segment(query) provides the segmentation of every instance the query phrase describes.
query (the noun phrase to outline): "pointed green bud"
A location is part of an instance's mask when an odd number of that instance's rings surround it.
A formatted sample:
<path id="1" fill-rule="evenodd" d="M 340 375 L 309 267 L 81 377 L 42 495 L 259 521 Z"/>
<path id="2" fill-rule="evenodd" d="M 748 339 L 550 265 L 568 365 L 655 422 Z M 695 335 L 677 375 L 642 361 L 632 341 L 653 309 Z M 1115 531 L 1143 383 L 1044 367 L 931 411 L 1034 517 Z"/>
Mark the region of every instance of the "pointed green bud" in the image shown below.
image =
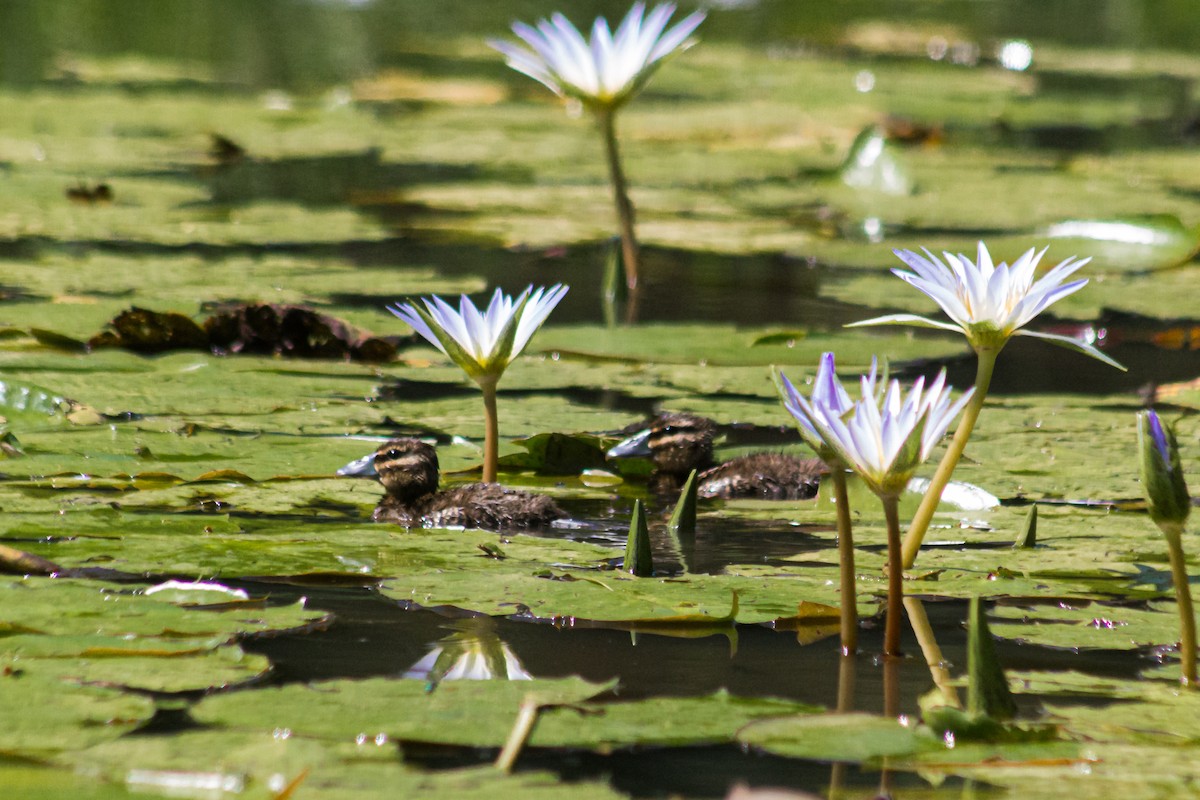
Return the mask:
<path id="1" fill-rule="evenodd" d="M 1015 716 L 1017 710 L 1002 667 L 997 656 L 994 644 L 979 597 L 975 595 L 970 601 L 968 623 L 968 691 L 967 710 L 970 715 L 988 717 L 995 720 L 1007 720 Z"/>
<path id="2" fill-rule="evenodd" d="M 1141 463 L 1141 478 L 1151 518 L 1165 532 L 1180 533 L 1191 510 L 1190 497 L 1185 483 L 1174 432 L 1163 425 L 1153 409 L 1138 413 L 1138 444 Z"/>
<path id="3" fill-rule="evenodd" d="M 681 491 L 680 497 L 669 521 L 669 526 L 672 531 L 686 533 L 694 533 L 696 524 L 697 507 L 697 471 L 692 469 Z"/>
<path id="4" fill-rule="evenodd" d="M 1036 504 L 1032 504 L 1025 518 L 1021 532 L 1014 543 L 1014 549 L 1028 548 L 1032 548 L 1036 545 L 1038 516 L 1038 508 Z"/>
<path id="5" fill-rule="evenodd" d="M 637 577 L 650 577 L 653 573 L 653 561 L 646 516 L 641 500 L 635 500 L 632 517 L 624 559 L 624 569 Z"/>

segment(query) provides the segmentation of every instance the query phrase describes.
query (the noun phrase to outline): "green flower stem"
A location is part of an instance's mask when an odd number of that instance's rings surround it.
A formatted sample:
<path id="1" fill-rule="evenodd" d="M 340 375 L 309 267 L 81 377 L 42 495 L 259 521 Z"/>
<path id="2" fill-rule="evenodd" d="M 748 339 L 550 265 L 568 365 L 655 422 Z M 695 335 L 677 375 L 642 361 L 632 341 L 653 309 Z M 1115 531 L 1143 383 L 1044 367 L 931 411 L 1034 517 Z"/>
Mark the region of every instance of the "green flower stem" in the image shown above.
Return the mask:
<path id="1" fill-rule="evenodd" d="M 998 348 L 977 348 L 977 373 L 973 396 L 965 408 L 956 432 L 934 475 L 908 530 L 903 543 L 903 568 L 907 569 L 912 567 L 926 532 L 944 491 L 961 457 L 985 401 L 999 351 Z"/>
<path id="2" fill-rule="evenodd" d="M 496 400 L 497 394 L 497 380 L 491 380 L 481 380 L 479 384 L 483 394 L 485 418 L 485 432 L 482 481 L 486 483 L 496 482 L 498 470 L 498 420 Z"/>
<path id="3" fill-rule="evenodd" d="M 630 291 L 636 289 L 638 282 L 639 249 L 634 230 L 634 208 L 628 194 L 628 186 L 621 163 L 615 128 L 615 109 L 599 109 L 596 113 L 605 143 L 606 155 L 611 178 L 621 238 L 623 258 L 627 286 Z"/>
<path id="4" fill-rule="evenodd" d="M 898 507 L 898 495 L 881 495 L 887 526 L 888 560 L 888 592 L 884 644 L 884 657 L 888 659 L 900 656 L 901 619 L 903 615 L 903 569 L 900 559 L 901 544 Z"/>
<path id="5" fill-rule="evenodd" d="M 1180 649 L 1182 673 L 1180 681 L 1183 686 L 1193 688 L 1197 687 L 1196 633 L 1195 620 L 1187 570 L 1182 544 L 1182 526 L 1173 526 L 1165 531 L 1173 581 L 1175 588 L 1181 626 Z"/>
<path id="6" fill-rule="evenodd" d="M 512 729 L 494 764 L 496 768 L 506 774 L 511 773 L 514 765 L 521 752 L 528 741 L 538 721 L 541 709 L 541 705 L 533 694 L 527 694 L 522 701 L 520 706 Z"/>
<path id="7" fill-rule="evenodd" d="M 840 571 L 840 617 L 842 656 L 852 656 L 857 650 L 858 619 L 856 600 L 856 575 L 850 512 L 845 470 L 835 464 L 832 469 L 832 475 L 837 518 L 838 544 Z"/>
<path id="8" fill-rule="evenodd" d="M 903 602 L 906 614 L 913 629 L 935 685 L 941 692 L 946 705 L 958 709 L 963 708 L 945 659 L 935 638 L 932 627 L 921 600 L 915 597 L 904 597 Z"/>

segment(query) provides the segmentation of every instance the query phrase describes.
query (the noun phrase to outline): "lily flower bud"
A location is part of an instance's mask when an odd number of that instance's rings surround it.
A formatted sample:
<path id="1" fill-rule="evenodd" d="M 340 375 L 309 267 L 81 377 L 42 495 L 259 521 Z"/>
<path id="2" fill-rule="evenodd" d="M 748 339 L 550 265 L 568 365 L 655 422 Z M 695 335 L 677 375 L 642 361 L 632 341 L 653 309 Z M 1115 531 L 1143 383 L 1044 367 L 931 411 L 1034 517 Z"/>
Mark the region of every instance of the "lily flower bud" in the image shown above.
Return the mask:
<path id="1" fill-rule="evenodd" d="M 1180 534 L 1191 510 L 1191 500 L 1184 478 L 1174 433 L 1163 425 L 1158 416 L 1152 409 L 1138 413 L 1138 443 L 1141 462 L 1141 478 L 1151 518 L 1164 532 Z"/>

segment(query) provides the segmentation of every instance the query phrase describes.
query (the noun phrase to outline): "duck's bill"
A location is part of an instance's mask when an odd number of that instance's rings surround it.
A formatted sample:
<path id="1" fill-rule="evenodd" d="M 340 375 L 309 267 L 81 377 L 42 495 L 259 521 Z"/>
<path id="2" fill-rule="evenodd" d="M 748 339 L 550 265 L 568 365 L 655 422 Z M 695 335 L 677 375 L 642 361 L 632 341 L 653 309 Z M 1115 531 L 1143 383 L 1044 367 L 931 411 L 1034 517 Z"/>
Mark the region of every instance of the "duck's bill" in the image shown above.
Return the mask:
<path id="1" fill-rule="evenodd" d="M 363 477 L 374 478 L 379 477 L 375 467 L 375 453 L 371 453 L 348 463 L 336 471 L 336 475 L 347 477 Z"/>
<path id="2" fill-rule="evenodd" d="M 639 457 L 649 456 L 651 452 L 649 441 L 651 433 L 650 429 L 645 429 L 623 440 L 607 451 L 606 456 L 610 458 Z"/>

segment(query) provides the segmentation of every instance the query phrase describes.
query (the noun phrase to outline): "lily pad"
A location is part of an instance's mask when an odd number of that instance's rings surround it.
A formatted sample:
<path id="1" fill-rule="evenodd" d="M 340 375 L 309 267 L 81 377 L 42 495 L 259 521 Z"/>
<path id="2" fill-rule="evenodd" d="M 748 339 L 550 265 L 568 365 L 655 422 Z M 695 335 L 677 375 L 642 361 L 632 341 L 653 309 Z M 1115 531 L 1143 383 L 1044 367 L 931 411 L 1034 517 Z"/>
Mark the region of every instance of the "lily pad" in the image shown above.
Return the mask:
<path id="1" fill-rule="evenodd" d="M 1092 256 L 1104 269 L 1121 271 L 1144 270 L 1176 266 L 1190 260 L 1200 248 L 1200 228 L 1185 226 L 1178 217 L 1171 215 L 1108 219 L 1073 219 L 1054 223 L 1039 231 L 1040 235 L 1051 239 L 1066 240 L 1069 246 Z"/>

